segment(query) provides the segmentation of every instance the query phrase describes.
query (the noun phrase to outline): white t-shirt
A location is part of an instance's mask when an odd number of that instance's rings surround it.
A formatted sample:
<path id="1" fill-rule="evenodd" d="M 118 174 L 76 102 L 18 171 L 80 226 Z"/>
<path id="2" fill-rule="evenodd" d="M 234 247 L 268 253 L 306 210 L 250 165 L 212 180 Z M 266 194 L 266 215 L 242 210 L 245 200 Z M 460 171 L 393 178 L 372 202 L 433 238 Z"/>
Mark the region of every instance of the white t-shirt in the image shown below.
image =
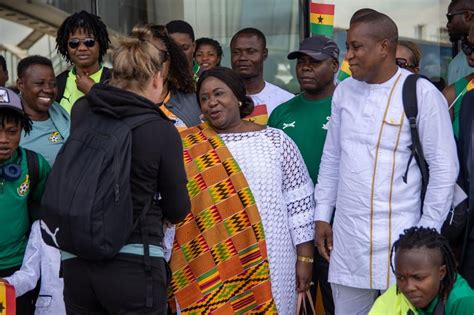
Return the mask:
<path id="1" fill-rule="evenodd" d="M 266 125 L 269 117 L 272 111 L 278 106 L 294 97 L 294 95 L 279 87 L 270 83 L 265 81 L 265 85 L 261 92 L 257 94 L 251 95 L 247 95 L 252 98 L 255 107 L 253 111 L 247 118 L 248 120 L 264 125 Z"/>

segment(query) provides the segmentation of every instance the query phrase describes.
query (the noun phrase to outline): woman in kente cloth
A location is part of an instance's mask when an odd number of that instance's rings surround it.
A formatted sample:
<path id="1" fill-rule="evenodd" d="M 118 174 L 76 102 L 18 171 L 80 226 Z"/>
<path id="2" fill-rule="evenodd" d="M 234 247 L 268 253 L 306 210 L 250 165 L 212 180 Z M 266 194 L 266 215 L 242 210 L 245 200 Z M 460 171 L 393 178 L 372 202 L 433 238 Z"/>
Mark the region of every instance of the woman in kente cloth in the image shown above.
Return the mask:
<path id="1" fill-rule="evenodd" d="M 172 275 L 170 305 L 174 308 L 177 304 L 182 313 L 191 314 L 273 313 L 292 314 L 296 312 L 296 293 L 308 290 L 311 278 L 314 230 L 313 215 L 314 207 L 313 186 L 300 153 L 292 140 L 279 130 L 243 120 L 253 109 L 252 100 L 246 96 L 244 85 L 240 78 L 228 68 L 220 67 L 203 72 L 197 84 L 197 95 L 201 110 L 207 122 L 181 132 L 184 150 L 185 167 L 188 179 L 188 190 L 192 204 L 192 211 L 177 228 L 171 260 Z"/>

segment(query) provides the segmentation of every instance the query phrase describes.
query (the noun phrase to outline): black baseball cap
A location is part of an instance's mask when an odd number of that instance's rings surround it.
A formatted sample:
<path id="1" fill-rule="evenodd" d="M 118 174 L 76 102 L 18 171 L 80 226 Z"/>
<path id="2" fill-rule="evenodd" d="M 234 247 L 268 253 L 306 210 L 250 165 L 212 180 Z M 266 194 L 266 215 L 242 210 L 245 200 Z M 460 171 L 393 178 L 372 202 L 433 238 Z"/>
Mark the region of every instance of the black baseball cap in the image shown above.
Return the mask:
<path id="1" fill-rule="evenodd" d="M 288 54 L 287 58 L 291 60 L 299 57 L 303 54 L 311 57 L 316 60 L 320 61 L 325 60 L 329 58 L 333 58 L 337 60 L 339 56 L 339 49 L 334 41 L 324 36 L 316 35 L 311 37 L 304 39 L 300 44 L 299 50 L 292 52 Z"/>

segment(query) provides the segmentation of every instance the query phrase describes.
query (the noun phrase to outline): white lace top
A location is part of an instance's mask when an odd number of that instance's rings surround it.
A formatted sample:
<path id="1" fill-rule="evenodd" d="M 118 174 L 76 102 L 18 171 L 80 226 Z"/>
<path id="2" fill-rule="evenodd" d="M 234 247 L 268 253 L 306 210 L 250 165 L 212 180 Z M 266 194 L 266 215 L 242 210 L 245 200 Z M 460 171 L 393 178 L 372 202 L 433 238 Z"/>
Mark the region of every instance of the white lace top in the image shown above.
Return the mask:
<path id="1" fill-rule="evenodd" d="M 270 272 L 273 296 L 280 314 L 294 314 L 296 310 L 296 280 L 295 276 L 296 252 L 296 245 L 312 240 L 314 236 L 314 228 L 313 215 L 315 204 L 313 196 L 313 185 L 301 155 L 295 143 L 280 130 L 268 127 L 261 131 L 236 134 L 221 134 L 222 138 L 245 175 L 255 199 L 262 219 L 270 265 Z"/>

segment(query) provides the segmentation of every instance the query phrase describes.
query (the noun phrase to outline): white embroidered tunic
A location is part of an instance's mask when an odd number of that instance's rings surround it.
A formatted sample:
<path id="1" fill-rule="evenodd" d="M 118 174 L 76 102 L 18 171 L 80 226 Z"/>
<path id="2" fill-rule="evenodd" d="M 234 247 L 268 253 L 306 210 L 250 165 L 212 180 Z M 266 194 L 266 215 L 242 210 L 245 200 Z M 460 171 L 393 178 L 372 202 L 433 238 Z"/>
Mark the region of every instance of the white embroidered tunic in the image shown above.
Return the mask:
<path id="1" fill-rule="evenodd" d="M 386 289 L 395 282 L 390 269 L 390 250 L 393 243 L 405 229 L 415 225 L 440 228 L 448 213 L 458 172 L 456 149 L 446 101 L 437 89 L 425 79 L 417 81 L 418 108 L 417 127 L 430 173 L 429 183 L 421 217 L 420 204 L 421 175 L 414 158 L 408 168 L 407 181 L 403 180 L 411 153 L 409 147 L 412 142 L 408 120 L 403 112 L 402 93 L 403 84 L 409 72 L 399 68 L 392 78 L 381 84 L 368 84 L 349 77 L 337 86 L 333 99 L 331 119 L 323 153 L 315 194 L 316 203 L 315 220 L 330 222 L 335 207 L 333 230 L 334 244 L 330 259 L 329 282 L 359 288 Z"/>
<path id="2" fill-rule="evenodd" d="M 263 131 L 233 134 L 220 134 L 222 138 L 243 172 L 255 199 L 263 224 L 269 260 L 272 292 L 279 314 L 294 314 L 296 310 L 296 280 L 295 276 L 296 252 L 296 245 L 313 240 L 314 234 L 313 214 L 314 210 L 313 186 L 304 162 L 298 149 L 292 140 L 281 131 L 267 126 Z"/>

